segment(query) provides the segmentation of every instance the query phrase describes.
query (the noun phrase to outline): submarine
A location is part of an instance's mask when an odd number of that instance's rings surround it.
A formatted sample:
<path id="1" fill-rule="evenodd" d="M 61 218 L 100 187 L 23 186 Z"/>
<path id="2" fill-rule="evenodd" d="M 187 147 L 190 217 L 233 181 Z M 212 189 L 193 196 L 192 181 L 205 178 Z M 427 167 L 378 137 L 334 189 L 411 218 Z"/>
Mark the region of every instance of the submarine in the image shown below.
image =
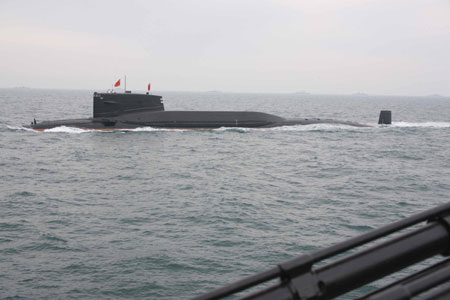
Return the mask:
<path id="1" fill-rule="evenodd" d="M 122 93 L 101 93 L 93 92 L 93 117 L 84 119 L 73 119 L 36 122 L 36 118 L 26 127 L 40 131 L 62 126 L 93 130 L 116 130 L 133 129 L 141 127 L 146 127 L 172 129 L 214 129 L 224 127 L 255 128 L 270 128 L 284 126 L 319 124 L 338 124 L 359 127 L 370 127 L 369 125 L 348 121 L 343 121 L 328 119 L 286 119 L 282 117 L 267 113 L 251 111 L 165 111 L 162 96 L 154 95 L 148 93 L 142 94 L 137 94 L 126 91 Z M 381 111 L 379 120 L 379 124 L 391 124 L 391 119 L 390 111 Z"/>

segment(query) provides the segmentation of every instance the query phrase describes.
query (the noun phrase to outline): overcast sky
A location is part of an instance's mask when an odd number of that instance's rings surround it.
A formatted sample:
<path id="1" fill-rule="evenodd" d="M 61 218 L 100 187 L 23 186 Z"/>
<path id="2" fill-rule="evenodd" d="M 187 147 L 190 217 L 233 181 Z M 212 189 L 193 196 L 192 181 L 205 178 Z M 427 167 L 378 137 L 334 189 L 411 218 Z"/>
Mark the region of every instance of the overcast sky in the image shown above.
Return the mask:
<path id="1" fill-rule="evenodd" d="M 55 0 L 0 0 L 0 87 L 12 87 L 16 86 L 105 90 L 126 73 L 128 89 L 144 89 L 149 80 L 155 90 L 200 91 L 215 90 L 233 92 L 294 92 L 301 91 L 330 94 L 349 94 L 357 92 L 390 95 L 421 95 L 438 94 L 450 96 L 450 0 L 381 0 L 377 1 L 363 0 L 170 0 L 73 1 Z"/>

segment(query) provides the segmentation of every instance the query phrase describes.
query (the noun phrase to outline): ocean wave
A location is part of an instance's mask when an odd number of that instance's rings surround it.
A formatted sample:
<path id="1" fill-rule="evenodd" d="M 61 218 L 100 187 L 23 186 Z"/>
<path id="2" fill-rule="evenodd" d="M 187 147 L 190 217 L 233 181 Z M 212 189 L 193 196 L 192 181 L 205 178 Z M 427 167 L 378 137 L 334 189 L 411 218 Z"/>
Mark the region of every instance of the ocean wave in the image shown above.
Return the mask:
<path id="1" fill-rule="evenodd" d="M 14 126 L 6 125 L 6 126 L 9 130 L 16 131 L 25 131 L 36 132 L 36 131 L 30 128 L 25 127 L 21 126 Z"/>
<path id="2" fill-rule="evenodd" d="M 223 132 L 223 131 L 228 132 L 245 132 L 276 131 L 326 131 L 349 130 L 363 130 L 371 127 L 357 127 L 349 125 L 343 124 L 309 124 L 307 125 L 298 125 L 282 126 L 266 128 L 255 128 L 233 127 L 223 127 L 215 129 L 211 129 L 212 131 Z"/>
<path id="3" fill-rule="evenodd" d="M 92 132 L 99 133 L 124 132 L 149 132 L 172 131 L 189 131 L 189 129 L 172 129 L 162 128 L 144 127 L 140 127 L 133 129 L 113 129 L 107 130 L 85 129 L 74 127 L 60 126 L 49 129 L 41 130 L 38 131 L 30 128 L 19 126 L 7 126 L 8 129 L 15 131 L 43 132 L 46 133 L 67 133 L 71 134 L 92 133 Z"/>
<path id="4" fill-rule="evenodd" d="M 88 132 L 92 132 L 96 130 L 86 129 L 81 129 L 81 128 L 62 126 L 58 126 L 60 127 L 57 127 L 49 129 L 46 129 L 42 132 L 57 133 L 67 133 L 78 134 Z"/>
<path id="5" fill-rule="evenodd" d="M 139 128 L 131 129 L 122 129 L 121 131 L 140 132 L 151 132 L 168 131 L 174 131 L 181 132 L 190 130 L 188 129 L 173 129 L 163 128 L 145 127 L 137 127 Z"/>
<path id="6" fill-rule="evenodd" d="M 298 125 L 289 126 L 285 126 L 269 128 L 269 130 L 276 131 L 330 131 L 351 130 L 364 130 L 371 127 L 357 127 L 349 125 L 343 124 L 330 124 L 322 123 L 320 124 Z"/>
<path id="7" fill-rule="evenodd" d="M 107 130 L 85 129 L 73 127 L 61 126 L 40 131 L 46 133 L 63 133 L 76 134 L 98 132 L 102 133 L 121 132 L 188 132 L 201 130 L 202 131 L 225 132 L 235 132 L 242 133 L 264 131 L 334 131 L 357 130 L 367 130 L 367 128 L 395 127 L 408 128 L 413 128 L 417 127 L 422 128 L 450 128 L 450 122 L 393 122 L 392 125 L 378 125 L 374 124 L 373 127 L 356 127 L 344 124 L 318 124 L 300 125 L 284 126 L 268 128 L 256 128 L 234 127 L 223 127 L 211 129 L 179 129 L 160 128 L 148 127 L 140 127 L 132 129 L 115 129 Z M 8 130 L 20 131 L 39 132 L 28 127 L 18 126 L 11 126 L 7 125 Z"/>
<path id="8" fill-rule="evenodd" d="M 450 122 L 393 122 L 392 125 L 394 127 L 412 127 L 431 128 L 450 128 Z"/>
<path id="9" fill-rule="evenodd" d="M 235 127 L 224 127 L 208 129 L 209 128 L 199 129 L 179 129 L 181 128 L 174 129 L 164 128 L 144 127 L 140 127 L 133 129 L 115 129 L 107 130 L 85 129 L 74 127 L 60 126 L 49 129 L 38 131 L 29 128 L 17 126 L 7 126 L 10 130 L 14 130 L 49 133 L 66 133 L 73 134 L 90 133 L 94 132 L 99 133 L 124 132 L 185 132 L 200 131 L 227 132 L 236 132 L 240 133 L 264 131 L 330 131 L 354 129 L 359 129 L 361 128 L 348 125 L 336 124 L 311 124 L 309 125 L 302 125 L 284 126 L 268 128 L 257 128 Z"/>
<path id="10" fill-rule="evenodd" d="M 253 130 L 259 130 L 257 129 L 248 128 L 242 127 L 222 127 L 218 128 L 212 129 L 207 129 L 205 130 L 210 130 L 216 132 L 235 132 L 242 133 L 249 132 Z"/>

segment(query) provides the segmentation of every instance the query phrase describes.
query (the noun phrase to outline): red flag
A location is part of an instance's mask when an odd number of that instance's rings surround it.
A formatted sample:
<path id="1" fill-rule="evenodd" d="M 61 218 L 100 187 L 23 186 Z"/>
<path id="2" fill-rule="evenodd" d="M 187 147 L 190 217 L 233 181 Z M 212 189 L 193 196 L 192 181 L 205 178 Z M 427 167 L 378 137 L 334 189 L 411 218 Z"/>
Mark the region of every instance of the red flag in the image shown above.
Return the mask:
<path id="1" fill-rule="evenodd" d="M 148 87 L 147 88 L 149 92 L 151 88 L 151 83 L 148 83 Z"/>
<path id="2" fill-rule="evenodd" d="M 114 85 L 114 87 L 119 87 L 120 85 L 120 78 Z"/>

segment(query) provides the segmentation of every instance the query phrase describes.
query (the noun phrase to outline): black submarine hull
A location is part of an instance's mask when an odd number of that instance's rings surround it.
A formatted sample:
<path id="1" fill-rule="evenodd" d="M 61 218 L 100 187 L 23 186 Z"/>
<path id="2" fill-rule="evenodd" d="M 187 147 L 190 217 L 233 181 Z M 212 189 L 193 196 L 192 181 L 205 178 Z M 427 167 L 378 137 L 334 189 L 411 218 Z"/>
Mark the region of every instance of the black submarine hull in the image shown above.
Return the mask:
<path id="1" fill-rule="evenodd" d="M 320 124 L 330 124 L 345 125 L 357 127 L 369 127 L 368 125 L 346 121 L 340 121 L 329 119 L 285 119 L 274 115 L 257 112 L 250 112 L 219 111 L 215 112 L 203 111 L 188 112 L 184 111 L 168 111 L 166 112 L 155 112 L 145 116 L 145 118 L 134 115 L 105 119 L 99 118 L 45 121 L 30 125 L 30 128 L 37 130 L 45 130 L 62 126 L 98 130 L 110 130 L 133 129 L 144 127 L 175 129 L 213 129 L 225 127 L 233 128 L 269 128 L 285 126 Z"/>
<path id="2" fill-rule="evenodd" d="M 272 114 L 250 111 L 165 111 L 160 95 L 136 94 L 126 93 L 122 94 L 100 93 L 94 93 L 94 101 L 93 118 L 36 122 L 32 122 L 28 127 L 37 130 L 45 130 L 62 126 L 98 130 L 110 130 L 133 129 L 143 127 L 178 129 L 212 129 L 224 127 L 239 128 L 268 128 L 284 126 L 319 124 L 336 124 L 360 127 L 369 127 L 368 125 L 347 121 L 341 121 L 329 119 L 286 119 Z"/>

